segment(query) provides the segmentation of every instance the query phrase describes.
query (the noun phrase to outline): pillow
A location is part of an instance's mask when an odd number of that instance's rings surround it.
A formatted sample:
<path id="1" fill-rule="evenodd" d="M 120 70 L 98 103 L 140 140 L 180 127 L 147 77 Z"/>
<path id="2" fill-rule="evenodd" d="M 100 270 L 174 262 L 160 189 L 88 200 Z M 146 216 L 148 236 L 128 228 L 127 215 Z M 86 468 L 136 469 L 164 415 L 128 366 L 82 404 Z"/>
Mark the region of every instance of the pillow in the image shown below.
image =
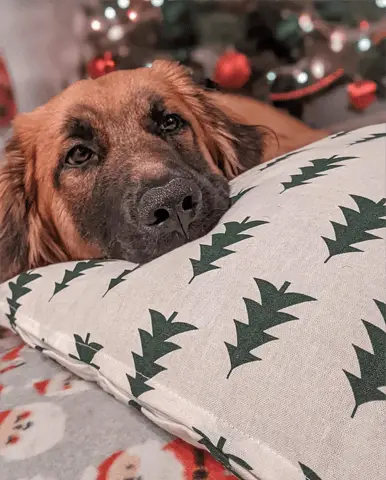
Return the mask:
<path id="1" fill-rule="evenodd" d="M 31 345 L 85 379 L 94 381 L 121 401 L 133 405 L 166 430 L 198 446 L 202 446 L 239 478 L 269 480 L 347 480 L 384 477 L 386 461 L 385 437 L 386 429 L 386 195 L 385 191 L 386 125 L 378 125 L 352 132 L 343 132 L 248 171 L 232 182 L 233 206 L 210 234 L 139 268 L 124 261 L 84 261 L 55 265 L 22 274 L 2 285 L 0 309 L 5 320 Z"/>

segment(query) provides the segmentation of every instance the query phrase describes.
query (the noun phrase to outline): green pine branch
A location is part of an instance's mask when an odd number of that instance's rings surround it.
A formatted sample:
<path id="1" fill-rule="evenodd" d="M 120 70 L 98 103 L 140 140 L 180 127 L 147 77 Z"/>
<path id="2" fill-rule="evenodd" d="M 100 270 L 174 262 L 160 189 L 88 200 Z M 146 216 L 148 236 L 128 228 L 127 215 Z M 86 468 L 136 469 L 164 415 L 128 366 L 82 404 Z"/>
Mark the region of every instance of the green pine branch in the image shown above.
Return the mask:
<path id="1" fill-rule="evenodd" d="M 359 140 L 355 141 L 348 146 L 352 146 L 358 144 L 364 143 L 381 138 L 386 138 L 386 133 L 374 133 L 376 134 L 371 134 L 368 136 Z"/>
<path id="2" fill-rule="evenodd" d="M 140 267 L 138 266 L 137 266 L 131 270 L 127 269 L 124 270 L 121 274 L 116 277 L 111 279 L 109 283 L 109 285 L 106 291 L 103 295 L 102 298 L 103 298 L 114 288 L 126 280 L 127 275 L 128 275 L 133 272 Z"/>
<path id="3" fill-rule="evenodd" d="M 37 273 L 30 272 L 26 272 L 17 276 L 16 280 L 9 282 L 9 286 L 11 293 L 11 297 L 6 299 L 10 310 L 10 314 L 6 314 L 11 326 L 13 329 L 16 323 L 16 314 L 21 305 L 18 301 L 32 290 L 25 285 L 27 285 L 41 277 L 41 275 Z"/>
<path id="4" fill-rule="evenodd" d="M 254 186 L 244 189 L 242 189 L 239 193 L 234 195 L 235 196 L 230 197 L 230 203 L 232 207 L 237 201 L 238 201 L 246 194 L 250 191 L 256 187 Z"/>
<path id="5" fill-rule="evenodd" d="M 351 245 L 370 240 L 382 238 L 367 232 L 373 230 L 386 227 L 386 219 L 382 218 L 386 216 L 386 198 L 381 199 L 379 202 L 375 202 L 365 197 L 354 195 L 350 195 L 357 205 L 359 211 L 354 210 L 346 207 L 339 207 L 341 210 L 346 221 L 346 225 L 335 222 L 330 222 L 333 227 L 335 235 L 335 240 L 326 237 L 322 237 L 328 247 L 329 254 L 324 263 L 326 263 L 334 256 L 346 253 L 363 251 Z"/>
<path id="6" fill-rule="evenodd" d="M 360 375 L 359 377 L 345 370 L 343 370 L 346 375 L 352 389 L 355 400 L 355 405 L 350 418 L 354 417 L 359 407 L 366 403 L 374 401 L 386 401 L 386 394 L 379 389 L 386 386 L 386 331 L 373 324 L 366 321 L 362 320 L 371 343 L 373 352 L 369 352 L 355 345 L 353 345 L 358 361 L 360 369 Z M 386 304 L 375 299 L 374 301 L 386 325 Z"/>
<path id="7" fill-rule="evenodd" d="M 260 172 L 272 167 L 277 164 L 296 155 L 307 151 L 312 150 L 313 149 L 299 149 L 301 150 L 296 150 L 288 153 L 279 157 L 275 160 L 271 162 L 267 163 L 265 167 L 260 169 Z"/>
<path id="8" fill-rule="evenodd" d="M 197 327 L 187 323 L 173 321 L 177 315 L 175 311 L 168 319 L 160 313 L 153 310 L 149 310 L 151 318 L 152 328 L 152 334 L 144 330 L 139 329 L 142 351 L 142 356 L 132 351 L 135 368 L 136 376 L 134 377 L 127 375 L 133 396 L 137 398 L 144 393 L 154 389 L 145 382 L 167 369 L 155 362 L 162 357 L 172 352 L 181 348 L 178 344 L 167 341 L 172 337 L 179 334 L 197 329 Z"/>
<path id="9" fill-rule="evenodd" d="M 84 341 L 81 336 L 77 334 L 74 334 L 75 344 L 76 349 L 78 354 L 78 357 L 74 355 L 70 354 L 68 355 L 72 358 L 87 364 L 99 370 L 100 367 L 93 362 L 94 357 L 100 350 L 104 348 L 102 345 L 95 342 L 89 342 L 90 338 L 90 333 L 87 333 Z"/>
<path id="10" fill-rule="evenodd" d="M 305 477 L 305 480 L 321 480 L 321 479 L 315 472 L 305 465 L 299 462 L 299 464 Z"/>
<path id="11" fill-rule="evenodd" d="M 94 260 L 90 260 L 86 261 L 78 261 L 72 270 L 68 270 L 66 269 L 61 283 L 55 282 L 55 286 L 54 291 L 49 301 L 56 295 L 60 292 L 68 287 L 70 282 L 79 277 L 83 276 L 85 271 L 94 268 L 99 267 L 103 265 L 100 261 Z"/>
<path id="12" fill-rule="evenodd" d="M 330 136 L 330 139 L 334 139 L 339 138 L 346 135 L 352 131 L 341 131 L 337 133 Z"/>
<path id="13" fill-rule="evenodd" d="M 241 478 L 239 474 L 235 470 L 231 463 L 231 461 L 243 468 L 251 472 L 253 469 L 249 464 L 239 457 L 232 454 L 226 453 L 224 451 L 226 440 L 224 437 L 220 437 L 216 445 L 211 442 L 209 438 L 202 432 L 194 427 L 191 428 L 202 438 L 198 442 L 198 443 L 205 446 L 209 453 L 230 472 L 236 476 L 237 478 Z"/>
<path id="14" fill-rule="evenodd" d="M 279 193 L 284 193 L 285 191 L 298 186 L 309 184 L 311 180 L 325 175 L 327 171 L 338 168 L 344 165 L 338 165 L 338 163 L 349 160 L 356 159 L 359 157 L 345 156 L 341 156 L 335 155 L 328 158 L 320 158 L 313 160 L 309 162 L 313 166 L 307 166 L 300 168 L 301 174 L 293 175 L 291 177 L 291 181 L 282 183 L 284 190 Z"/>
<path id="15" fill-rule="evenodd" d="M 193 275 L 189 283 L 190 284 L 196 277 L 212 270 L 222 268 L 212 263 L 235 252 L 234 251 L 226 248 L 231 245 L 252 237 L 252 235 L 247 234 L 243 234 L 243 232 L 255 227 L 268 223 L 267 221 L 249 221 L 249 216 L 241 222 L 228 222 L 224 224 L 225 228 L 225 233 L 216 233 L 212 235 L 212 244 L 210 245 L 200 244 L 200 260 L 190 259 L 193 270 Z"/>
<path id="16" fill-rule="evenodd" d="M 298 317 L 280 311 L 294 305 L 310 301 L 314 301 L 317 299 L 299 293 L 287 292 L 290 282 L 285 282 L 278 290 L 274 285 L 267 281 L 254 278 L 260 293 L 261 300 L 260 303 L 248 298 L 243 298 L 248 316 L 248 323 L 243 323 L 234 319 L 236 330 L 237 344 L 233 345 L 225 342 L 228 352 L 230 360 L 230 369 L 227 376 L 229 378 L 234 369 L 242 365 L 262 359 L 251 353 L 251 351 L 277 338 L 267 333 L 265 331 L 281 324 L 298 319 Z"/>

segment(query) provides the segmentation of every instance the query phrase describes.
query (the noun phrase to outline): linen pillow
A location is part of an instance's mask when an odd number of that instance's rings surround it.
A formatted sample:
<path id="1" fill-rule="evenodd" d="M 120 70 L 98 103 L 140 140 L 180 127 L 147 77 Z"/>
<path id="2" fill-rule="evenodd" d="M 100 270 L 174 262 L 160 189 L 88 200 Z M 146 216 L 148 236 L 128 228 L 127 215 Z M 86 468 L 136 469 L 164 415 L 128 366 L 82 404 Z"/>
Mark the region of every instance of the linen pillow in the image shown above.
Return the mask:
<path id="1" fill-rule="evenodd" d="M 212 233 L 139 268 L 124 261 L 84 261 L 52 266 L 21 274 L 0 287 L 0 308 L 6 321 L 30 344 L 80 376 L 95 381 L 121 401 L 131 403 L 161 427 L 194 444 L 203 446 L 239 478 L 269 480 L 347 480 L 384 477 L 386 461 L 385 437 L 386 431 L 386 180 L 386 124 L 349 132 L 343 132 L 253 169 L 232 181 L 233 206 Z"/>

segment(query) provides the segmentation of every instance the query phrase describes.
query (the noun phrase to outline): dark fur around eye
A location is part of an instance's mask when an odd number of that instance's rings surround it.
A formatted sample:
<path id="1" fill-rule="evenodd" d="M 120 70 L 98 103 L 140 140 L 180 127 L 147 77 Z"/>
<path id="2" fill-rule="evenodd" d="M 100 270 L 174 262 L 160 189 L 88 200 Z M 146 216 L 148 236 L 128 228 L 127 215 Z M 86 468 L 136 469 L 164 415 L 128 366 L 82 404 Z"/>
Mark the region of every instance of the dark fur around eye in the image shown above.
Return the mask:
<path id="1" fill-rule="evenodd" d="M 85 166 L 89 162 L 98 160 L 98 155 L 90 148 L 84 145 L 76 145 L 66 154 L 64 162 L 67 167 L 71 167 L 73 168 Z"/>
<path id="2" fill-rule="evenodd" d="M 145 122 L 145 128 L 153 134 L 165 137 L 170 135 L 174 135 L 180 132 L 188 123 L 178 114 L 173 112 L 169 112 L 164 104 L 163 100 L 159 98 L 155 98 L 151 100 L 150 115 L 150 119 Z"/>

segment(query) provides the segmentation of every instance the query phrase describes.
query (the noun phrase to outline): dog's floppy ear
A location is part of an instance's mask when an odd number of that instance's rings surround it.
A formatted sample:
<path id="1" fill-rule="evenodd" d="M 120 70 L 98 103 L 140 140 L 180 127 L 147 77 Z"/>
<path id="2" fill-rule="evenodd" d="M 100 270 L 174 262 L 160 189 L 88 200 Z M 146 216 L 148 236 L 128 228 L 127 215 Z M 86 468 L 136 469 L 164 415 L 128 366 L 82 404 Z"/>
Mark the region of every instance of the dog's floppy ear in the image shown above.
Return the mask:
<path id="1" fill-rule="evenodd" d="M 37 185 L 35 177 L 35 162 L 37 131 L 37 123 L 31 114 L 18 115 L 14 123 L 14 135 L 6 144 L 4 157 L 0 162 L 0 283 L 15 275 L 32 268 L 50 263 L 63 257 L 63 252 L 59 245 L 54 240 L 49 222 L 43 220 L 38 213 L 37 194 Z"/>
<path id="2" fill-rule="evenodd" d="M 242 119 L 238 119 L 234 112 L 222 105 L 218 105 L 216 101 L 221 94 L 219 85 L 207 77 L 204 81 L 196 83 L 200 90 L 199 97 L 204 110 L 204 114 L 202 118 L 204 131 L 207 133 L 207 145 L 214 161 L 229 181 L 243 172 L 259 164 L 262 160 L 264 146 L 264 142 L 266 134 L 263 127 L 244 124 Z"/>
<path id="3" fill-rule="evenodd" d="M 208 93 L 204 93 L 202 97 L 202 101 L 205 107 L 204 122 L 203 129 L 206 134 L 206 143 L 214 162 L 224 174 L 228 180 L 230 180 L 245 171 L 257 165 L 262 161 L 265 137 L 265 133 L 263 127 L 244 124 L 230 109 L 226 109 L 222 106 L 218 106 L 212 98 L 208 97 Z"/>

